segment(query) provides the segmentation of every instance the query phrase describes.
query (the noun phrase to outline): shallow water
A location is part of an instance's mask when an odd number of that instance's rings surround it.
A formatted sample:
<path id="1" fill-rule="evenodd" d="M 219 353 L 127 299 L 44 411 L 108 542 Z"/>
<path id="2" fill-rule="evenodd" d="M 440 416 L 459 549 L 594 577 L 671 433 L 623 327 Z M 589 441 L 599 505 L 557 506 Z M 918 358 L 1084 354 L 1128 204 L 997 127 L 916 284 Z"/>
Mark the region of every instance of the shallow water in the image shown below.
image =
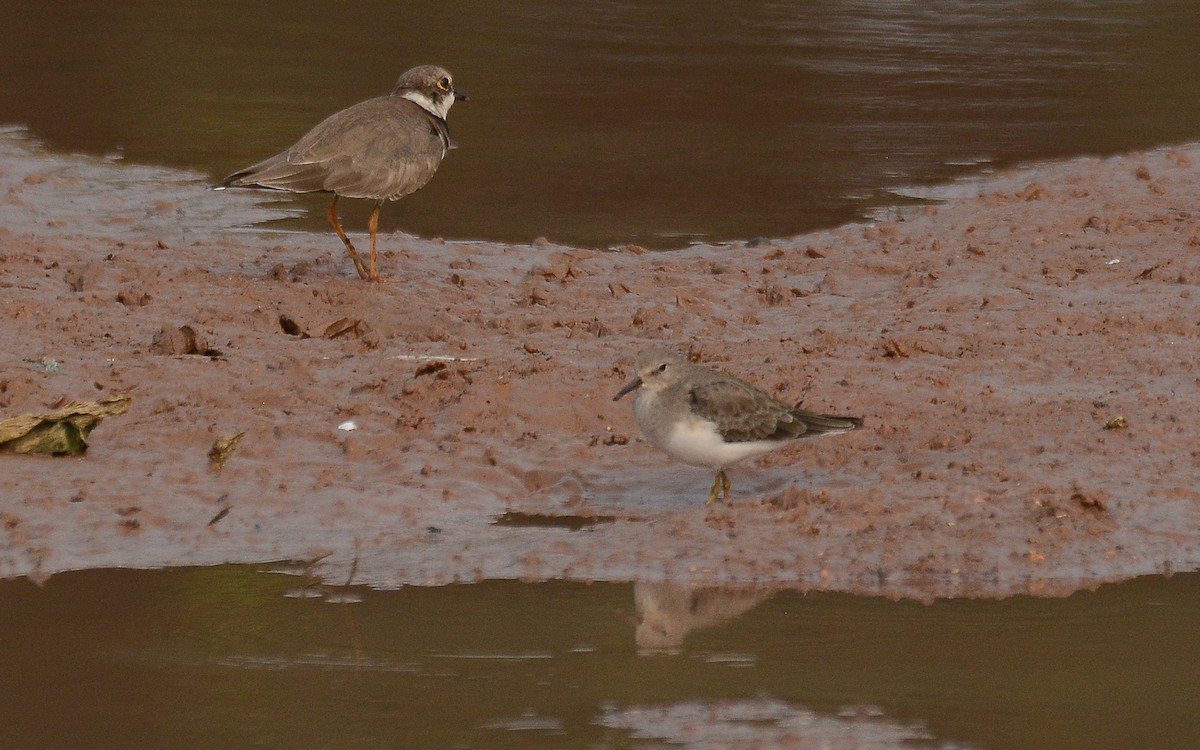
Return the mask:
<path id="1" fill-rule="evenodd" d="M 535 237 L 598 246 L 631 242 L 660 247 L 762 236 L 785 236 L 844 222 L 896 199 L 887 191 L 1029 160 L 1139 148 L 1200 138 L 1200 57 L 1194 53 L 1198 18 L 1193 0 L 1062 2 L 806 3 L 734 2 L 703 9 L 662 0 L 603 4 L 532 2 L 454 4 L 373 0 L 332 6 L 328 2 L 236 3 L 231 0 L 97 3 L 13 0 L 0 33 L 0 124 L 24 124 L 56 148 L 123 156 L 130 161 L 196 169 L 214 179 L 284 148 L 324 116 L 353 102 L 386 92 L 404 67 L 431 60 L 448 66 L 474 101 L 457 106 L 448 119 L 460 145 L 426 189 L 384 212 L 383 227 L 434 236 L 528 242 Z M 306 208 L 306 218 L 281 225 L 326 232 L 323 197 L 288 199 Z M 346 207 L 351 226 L 361 232 L 369 206 Z"/>
<path id="2" fill-rule="evenodd" d="M 0 710 L 0 745 L 7 747 L 667 747 L 729 747 L 737 739 L 759 747 L 895 747 L 907 738 L 924 738 L 917 746 L 988 748 L 1081 748 L 1196 747 L 1200 740 L 1194 681 L 1200 672 L 1200 574 L 1142 578 L 1061 599 L 947 600 L 927 605 L 834 594 L 746 589 L 691 589 L 662 585 L 499 582 L 396 590 L 312 588 L 326 595 L 350 593 L 361 602 L 343 605 L 303 596 L 306 578 L 229 566 L 161 571 L 100 570 L 56 575 L 39 588 L 25 580 L 0 581 L 0 684 L 6 697 Z"/>

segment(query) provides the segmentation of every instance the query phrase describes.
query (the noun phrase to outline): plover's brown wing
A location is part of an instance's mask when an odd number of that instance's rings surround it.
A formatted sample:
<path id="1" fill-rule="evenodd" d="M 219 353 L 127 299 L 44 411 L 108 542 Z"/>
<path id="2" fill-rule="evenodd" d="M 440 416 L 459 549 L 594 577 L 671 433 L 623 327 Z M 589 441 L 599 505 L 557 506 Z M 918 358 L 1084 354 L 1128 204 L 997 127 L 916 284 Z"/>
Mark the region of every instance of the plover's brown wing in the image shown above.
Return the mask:
<path id="1" fill-rule="evenodd" d="M 742 442 L 760 440 L 783 440 L 798 437 L 808 429 L 805 422 L 793 416 L 791 408 L 773 398 L 765 392 L 745 382 L 730 378 L 721 378 L 691 386 L 690 395 L 693 414 L 716 423 L 718 431 L 727 442 Z"/>
<path id="2" fill-rule="evenodd" d="M 445 123 L 406 98 L 388 96 L 374 99 L 338 113 L 327 120 L 328 127 L 318 126 L 289 151 L 292 162 L 310 162 L 327 170 L 326 189 L 343 196 L 393 200 L 412 193 L 426 184 L 437 170 L 449 144 Z"/>
<path id="3" fill-rule="evenodd" d="M 414 103 L 400 97 L 384 96 L 362 102 L 326 118 L 286 151 L 227 177 L 222 186 L 256 186 L 294 192 L 328 191 L 349 198 L 395 199 L 413 192 L 426 184 L 436 171 L 450 141 L 444 122 L 426 112 Z"/>

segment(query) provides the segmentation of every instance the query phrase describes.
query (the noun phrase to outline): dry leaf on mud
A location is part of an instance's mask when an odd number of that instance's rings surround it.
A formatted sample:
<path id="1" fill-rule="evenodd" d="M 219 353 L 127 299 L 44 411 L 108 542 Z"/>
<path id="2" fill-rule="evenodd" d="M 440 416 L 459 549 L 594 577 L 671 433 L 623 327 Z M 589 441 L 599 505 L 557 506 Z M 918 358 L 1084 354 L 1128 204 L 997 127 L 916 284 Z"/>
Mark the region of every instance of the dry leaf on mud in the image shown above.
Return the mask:
<path id="1" fill-rule="evenodd" d="M 73 401 L 52 412 L 40 414 L 26 414 L 0 420 L 0 449 L 22 454 L 77 455 L 87 450 L 87 437 L 104 417 L 126 413 L 132 398 L 127 395 L 117 395 L 93 401 Z"/>
<path id="2" fill-rule="evenodd" d="M 219 471 L 232 454 L 236 446 L 246 432 L 242 431 L 235 434 L 226 436 L 219 438 L 215 441 L 208 454 L 210 464 L 214 469 Z"/>
<path id="3" fill-rule="evenodd" d="M 362 319 L 343 317 L 329 324 L 323 332 L 322 337 L 328 339 L 334 339 L 342 336 L 349 335 L 361 337 L 362 333 L 370 329 Z"/>
<path id="4" fill-rule="evenodd" d="M 379 336 L 365 321 L 355 318 L 344 317 L 335 321 L 327 326 L 322 335 L 326 339 L 337 339 L 343 337 L 360 339 L 370 350 L 376 348 L 379 344 Z"/>
<path id="5" fill-rule="evenodd" d="M 210 357 L 218 357 L 222 355 L 220 351 L 210 348 L 206 338 L 191 325 L 185 325 L 178 328 L 172 328 L 165 326 L 154 336 L 149 348 L 150 353 L 164 355 L 200 355 Z"/>

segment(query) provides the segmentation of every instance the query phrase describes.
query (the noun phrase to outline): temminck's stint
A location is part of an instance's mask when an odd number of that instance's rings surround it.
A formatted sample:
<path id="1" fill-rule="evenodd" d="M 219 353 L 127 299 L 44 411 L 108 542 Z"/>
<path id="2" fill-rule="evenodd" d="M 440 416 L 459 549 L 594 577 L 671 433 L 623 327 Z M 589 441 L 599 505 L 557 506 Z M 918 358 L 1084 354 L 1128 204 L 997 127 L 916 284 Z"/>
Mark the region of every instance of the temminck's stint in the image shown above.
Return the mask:
<path id="1" fill-rule="evenodd" d="M 807 438 L 850 431 L 861 426 L 862 419 L 819 414 L 790 406 L 749 383 L 709 368 L 689 363 L 673 352 L 661 349 L 651 349 L 641 353 L 636 360 L 636 377 L 616 394 L 614 401 L 636 389 L 633 413 L 643 434 L 654 445 L 682 462 L 715 470 L 716 474 L 707 502 L 711 503 L 719 496 L 729 500 L 731 485 L 725 469 L 741 461 L 782 447 L 794 438 Z"/>

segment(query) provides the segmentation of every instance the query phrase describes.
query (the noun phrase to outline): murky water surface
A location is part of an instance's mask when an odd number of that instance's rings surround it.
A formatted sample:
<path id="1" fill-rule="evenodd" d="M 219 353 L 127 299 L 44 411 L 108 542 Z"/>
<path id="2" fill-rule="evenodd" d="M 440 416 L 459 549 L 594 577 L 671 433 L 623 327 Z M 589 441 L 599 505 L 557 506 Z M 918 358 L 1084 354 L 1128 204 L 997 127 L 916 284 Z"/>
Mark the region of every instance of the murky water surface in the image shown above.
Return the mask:
<path id="1" fill-rule="evenodd" d="M 304 578 L 246 566 L 162 571 L 97 570 L 54 576 L 40 588 L 25 580 L 0 581 L 0 747 L 450 747 L 473 748 L 734 747 L 894 747 L 1043 748 L 1200 747 L 1196 684 L 1200 669 L 1200 574 L 1143 578 L 1060 599 L 912 602 L 766 589 L 692 589 L 670 585 L 501 582 L 394 590 L 304 588 Z M 350 594 L 358 603 L 331 604 L 333 594 Z"/>
<path id="2" fill-rule="evenodd" d="M 24 124 L 58 148 L 124 155 L 128 160 L 197 169 L 216 178 L 282 149 L 326 115 L 359 100 L 387 92 L 402 69 L 421 61 L 445 64 L 474 99 L 451 112 L 450 124 L 460 145 L 428 188 L 384 212 L 383 226 L 425 235 L 527 242 L 538 236 L 588 245 L 632 243 L 675 248 L 691 242 L 787 235 L 844 222 L 895 199 L 888 189 L 932 182 L 1020 161 L 1145 147 L 1200 138 L 1200 15 L 1193 0 L 1096 0 L 1092 2 L 731 2 L 702 7 L 663 0 L 602 3 L 557 2 L 465 3 L 300 0 L 285 3 L 9 0 L 0 32 L 0 124 Z M 324 232 L 324 198 L 295 198 L 308 217 L 283 224 Z M 351 226 L 361 231 L 369 207 L 348 208 Z"/>

